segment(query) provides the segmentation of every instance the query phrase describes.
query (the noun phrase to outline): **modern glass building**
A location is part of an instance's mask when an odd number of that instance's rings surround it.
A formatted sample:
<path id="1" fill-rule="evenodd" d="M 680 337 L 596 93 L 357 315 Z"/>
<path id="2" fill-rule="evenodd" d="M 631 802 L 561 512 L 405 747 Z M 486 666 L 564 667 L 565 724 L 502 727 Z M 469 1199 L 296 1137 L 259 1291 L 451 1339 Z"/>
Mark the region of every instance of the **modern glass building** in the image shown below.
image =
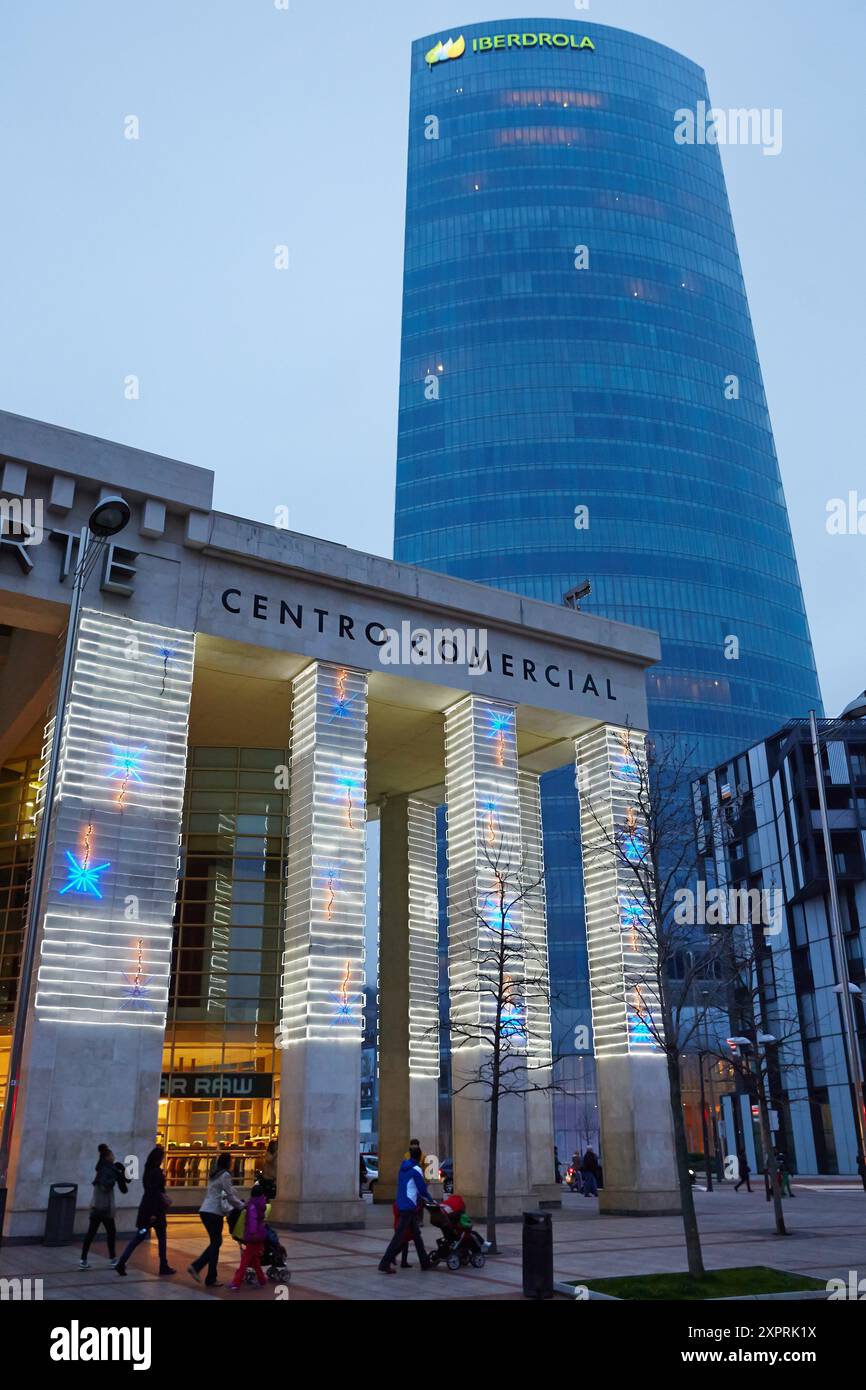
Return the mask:
<path id="1" fill-rule="evenodd" d="M 555 602 L 588 578 L 592 587 L 582 609 L 660 630 L 664 660 L 647 677 L 652 728 L 681 737 L 698 767 L 713 766 L 820 701 L 810 637 L 719 151 L 712 143 L 679 143 L 690 110 L 698 132 L 709 93 L 701 67 L 662 45 L 614 28 L 577 21 L 498 21 L 426 37 L 413 44 L 395 535 L 395 558 Z M 575 1023 L 589 1023 L 582 889 L 576 843 L 577 805 L 569 773 L 546 778 L 544 811 L 553 976 L 574 1007 L 563 1014 L 562 1045 Z M 560 1143 L 584 1144 L 595 1128 L 589 1090 L 560 1120 Z"/>

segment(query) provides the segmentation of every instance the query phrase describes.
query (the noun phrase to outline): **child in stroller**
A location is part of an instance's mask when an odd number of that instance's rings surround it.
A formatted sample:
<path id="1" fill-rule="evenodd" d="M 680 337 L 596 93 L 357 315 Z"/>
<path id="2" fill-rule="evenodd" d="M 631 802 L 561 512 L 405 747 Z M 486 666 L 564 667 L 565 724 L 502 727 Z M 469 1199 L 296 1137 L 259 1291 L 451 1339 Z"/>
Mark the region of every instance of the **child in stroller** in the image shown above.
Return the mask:
<path id="1" fill-rule="evenodd" d="M 266 1222 L 274 1189 L 268 1179 L 260 1178 L 251 1190 L 251 1196 L 265 1195 L 267 1203 L 264 1210 L 264 1243 L 261 1250 L 261 1266 L 269 1281 L 278 1284 L 289 1284 L 290 1273 L 287 1263 L 287 1253 L 274 1227 Z M 246 1209 L 242 1212 L 235 1210 L 228 1218 L 229 1227 L 233 1238 L 243 1247 L 246 1225 Z M 258 1283 L 258 1275 L 253 1264 L 243 1265 L 243 1277 L 247 1283 L 254 1284 Z"/>
<path id="2" fill-rule="evenodd" d="M 431 1225 L 441 1231 L 435 1249 L 429 1253 L 432 1265 L 444 1261 L 450 1270 L 455 1270 L 468 1264 L 481 1269 L 485 1264 L 484 1241 L 474 1229 L 470 1218 L 466 1212 L 465 1203 L 460 1195 L 452 1193 L 443 1201 L 430 1204 L 429 1208 Z"/>

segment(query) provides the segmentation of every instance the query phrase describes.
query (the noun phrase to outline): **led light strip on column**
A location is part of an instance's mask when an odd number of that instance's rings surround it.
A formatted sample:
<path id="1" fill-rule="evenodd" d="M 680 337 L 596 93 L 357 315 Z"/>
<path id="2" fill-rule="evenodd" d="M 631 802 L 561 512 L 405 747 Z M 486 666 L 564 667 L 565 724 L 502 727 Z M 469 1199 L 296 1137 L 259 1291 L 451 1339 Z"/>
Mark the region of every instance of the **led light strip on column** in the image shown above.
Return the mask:
<path id="1" fill-rule="evenodd" d="M 490 954 L 500 927 L 497 868 L 506 886 L 506 902 L 514 900 L 521 871 L 520 823 L 517 778 L 516 712 L 510 706 L 470 695 L 447 711 L 445 721 L 446 786 L 448 809 L 449 903 L 449 973 L 452 1019 L 470 1030 L 480 1024 L 487 1030 L 495 1014 L 495 993 L 478 987 L 481 974 L 489 975 Z M 514 1032 L 520 1027 L 519 1018 L 522 1008 L 522 966 L 516 958 L 512 1004 Z M 518 942 L 522 936 L 522 905 L 518 900 L 507 914 L 507 929 Z M 460 1046 L 454 1036 L 451 1045 Z"/>
<path id="2" fill-rule="evenodd" d="M 409 1076 L 438 1079 L 440 1068 L 439 1040 L 438 953 L 439 916 L 437 866 L 436 807 L 411 798 L 408 802 L 409 907 Z"/>
<path id="3" fill-rule="evenodd" d="M 645 734 L 605 725 L 576 739 L 577 779 L 581 805 L 581 837 L 595 1056 L 637 1055 L 659 1051 L 644 1018 L 650 1013 L 655 1031 L 660 1028 L 657 994 L 652 978 L 653 964 L 648 954 L 646 935 L 647 907 L 638 879 L 622 860 L 641 863 L 646 853 L 646 831 L 635 804 L 646 766 Z"/>
<path id="4" fill-rule="evenodd" d="M 549 972 L 542 827 L 539 776 L 520 770 L 518 779 L 523 859 L 523 872 L 527 886 L 538 884 L 529 890 L 522 904 L 525 940 L 527 944 L 526 963 L 526 984 L 527 1050 L 531 1062 L 536 1068 L 552 1065 Z"/>
<path id="5" fill-rule="evenodd" d="M 193 634 L 84 609 L 78 634 L 70 696 L 63 728 L 44 905 L 44 918 L 35 1007 L 40 1019 L 75 1023 L 164 1029 L 166 1019 L 194 650 Z"/>
<path id="6" fill-rule="evenodd" d="M 315 1038 L 359 1043 L 363 1035 L 366 818 L 367 673 L 321 663 L 310 666 L 293 681 L 289 834 L 285 933 L 278 1046 Z"/>

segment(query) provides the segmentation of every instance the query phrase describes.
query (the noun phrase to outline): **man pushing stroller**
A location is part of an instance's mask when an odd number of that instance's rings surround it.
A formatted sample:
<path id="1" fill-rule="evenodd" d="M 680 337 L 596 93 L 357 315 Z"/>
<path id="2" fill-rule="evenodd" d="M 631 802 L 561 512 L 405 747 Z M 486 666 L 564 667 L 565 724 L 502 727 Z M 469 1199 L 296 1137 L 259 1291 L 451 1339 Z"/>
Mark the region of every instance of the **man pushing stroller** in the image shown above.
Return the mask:
<path id="1" fill-rule="evenodd" d="M 430 1269 L 431 1263 L 422 1239 L 418 1217 L 417 1207 L 419 1200 L 429 1203 L 433 1200 L 427 1186 L 421 1166 L 421 1147 L 416 1141 L 410 1144 L 409 1157 L 402 1162 L 398 1174 L 396 1203 L 398 1218 L 394 1234 L 378 1267 L 380 1272 L 387 1274 L 396 1273 L 395 1260 L 409 1239 L 413 1239 L 422 1271 Z"/>

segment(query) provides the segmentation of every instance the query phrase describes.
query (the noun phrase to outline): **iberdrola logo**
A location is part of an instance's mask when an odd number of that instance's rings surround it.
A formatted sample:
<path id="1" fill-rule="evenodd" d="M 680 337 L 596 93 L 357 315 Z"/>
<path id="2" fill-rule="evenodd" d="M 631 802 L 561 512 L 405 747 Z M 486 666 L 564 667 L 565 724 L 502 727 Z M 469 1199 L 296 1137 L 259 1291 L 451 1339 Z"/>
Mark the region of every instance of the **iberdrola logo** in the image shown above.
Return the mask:
<path id="1" fill-rule="evenodd" d="M 439 41 L 426 55 L 426 61 L 430 67 L 440 62 L 461 57 L 464 53 L 466 48 L 465 39 L 462 34 L 456 41 L 449 37 L 445 43 Z"/>

